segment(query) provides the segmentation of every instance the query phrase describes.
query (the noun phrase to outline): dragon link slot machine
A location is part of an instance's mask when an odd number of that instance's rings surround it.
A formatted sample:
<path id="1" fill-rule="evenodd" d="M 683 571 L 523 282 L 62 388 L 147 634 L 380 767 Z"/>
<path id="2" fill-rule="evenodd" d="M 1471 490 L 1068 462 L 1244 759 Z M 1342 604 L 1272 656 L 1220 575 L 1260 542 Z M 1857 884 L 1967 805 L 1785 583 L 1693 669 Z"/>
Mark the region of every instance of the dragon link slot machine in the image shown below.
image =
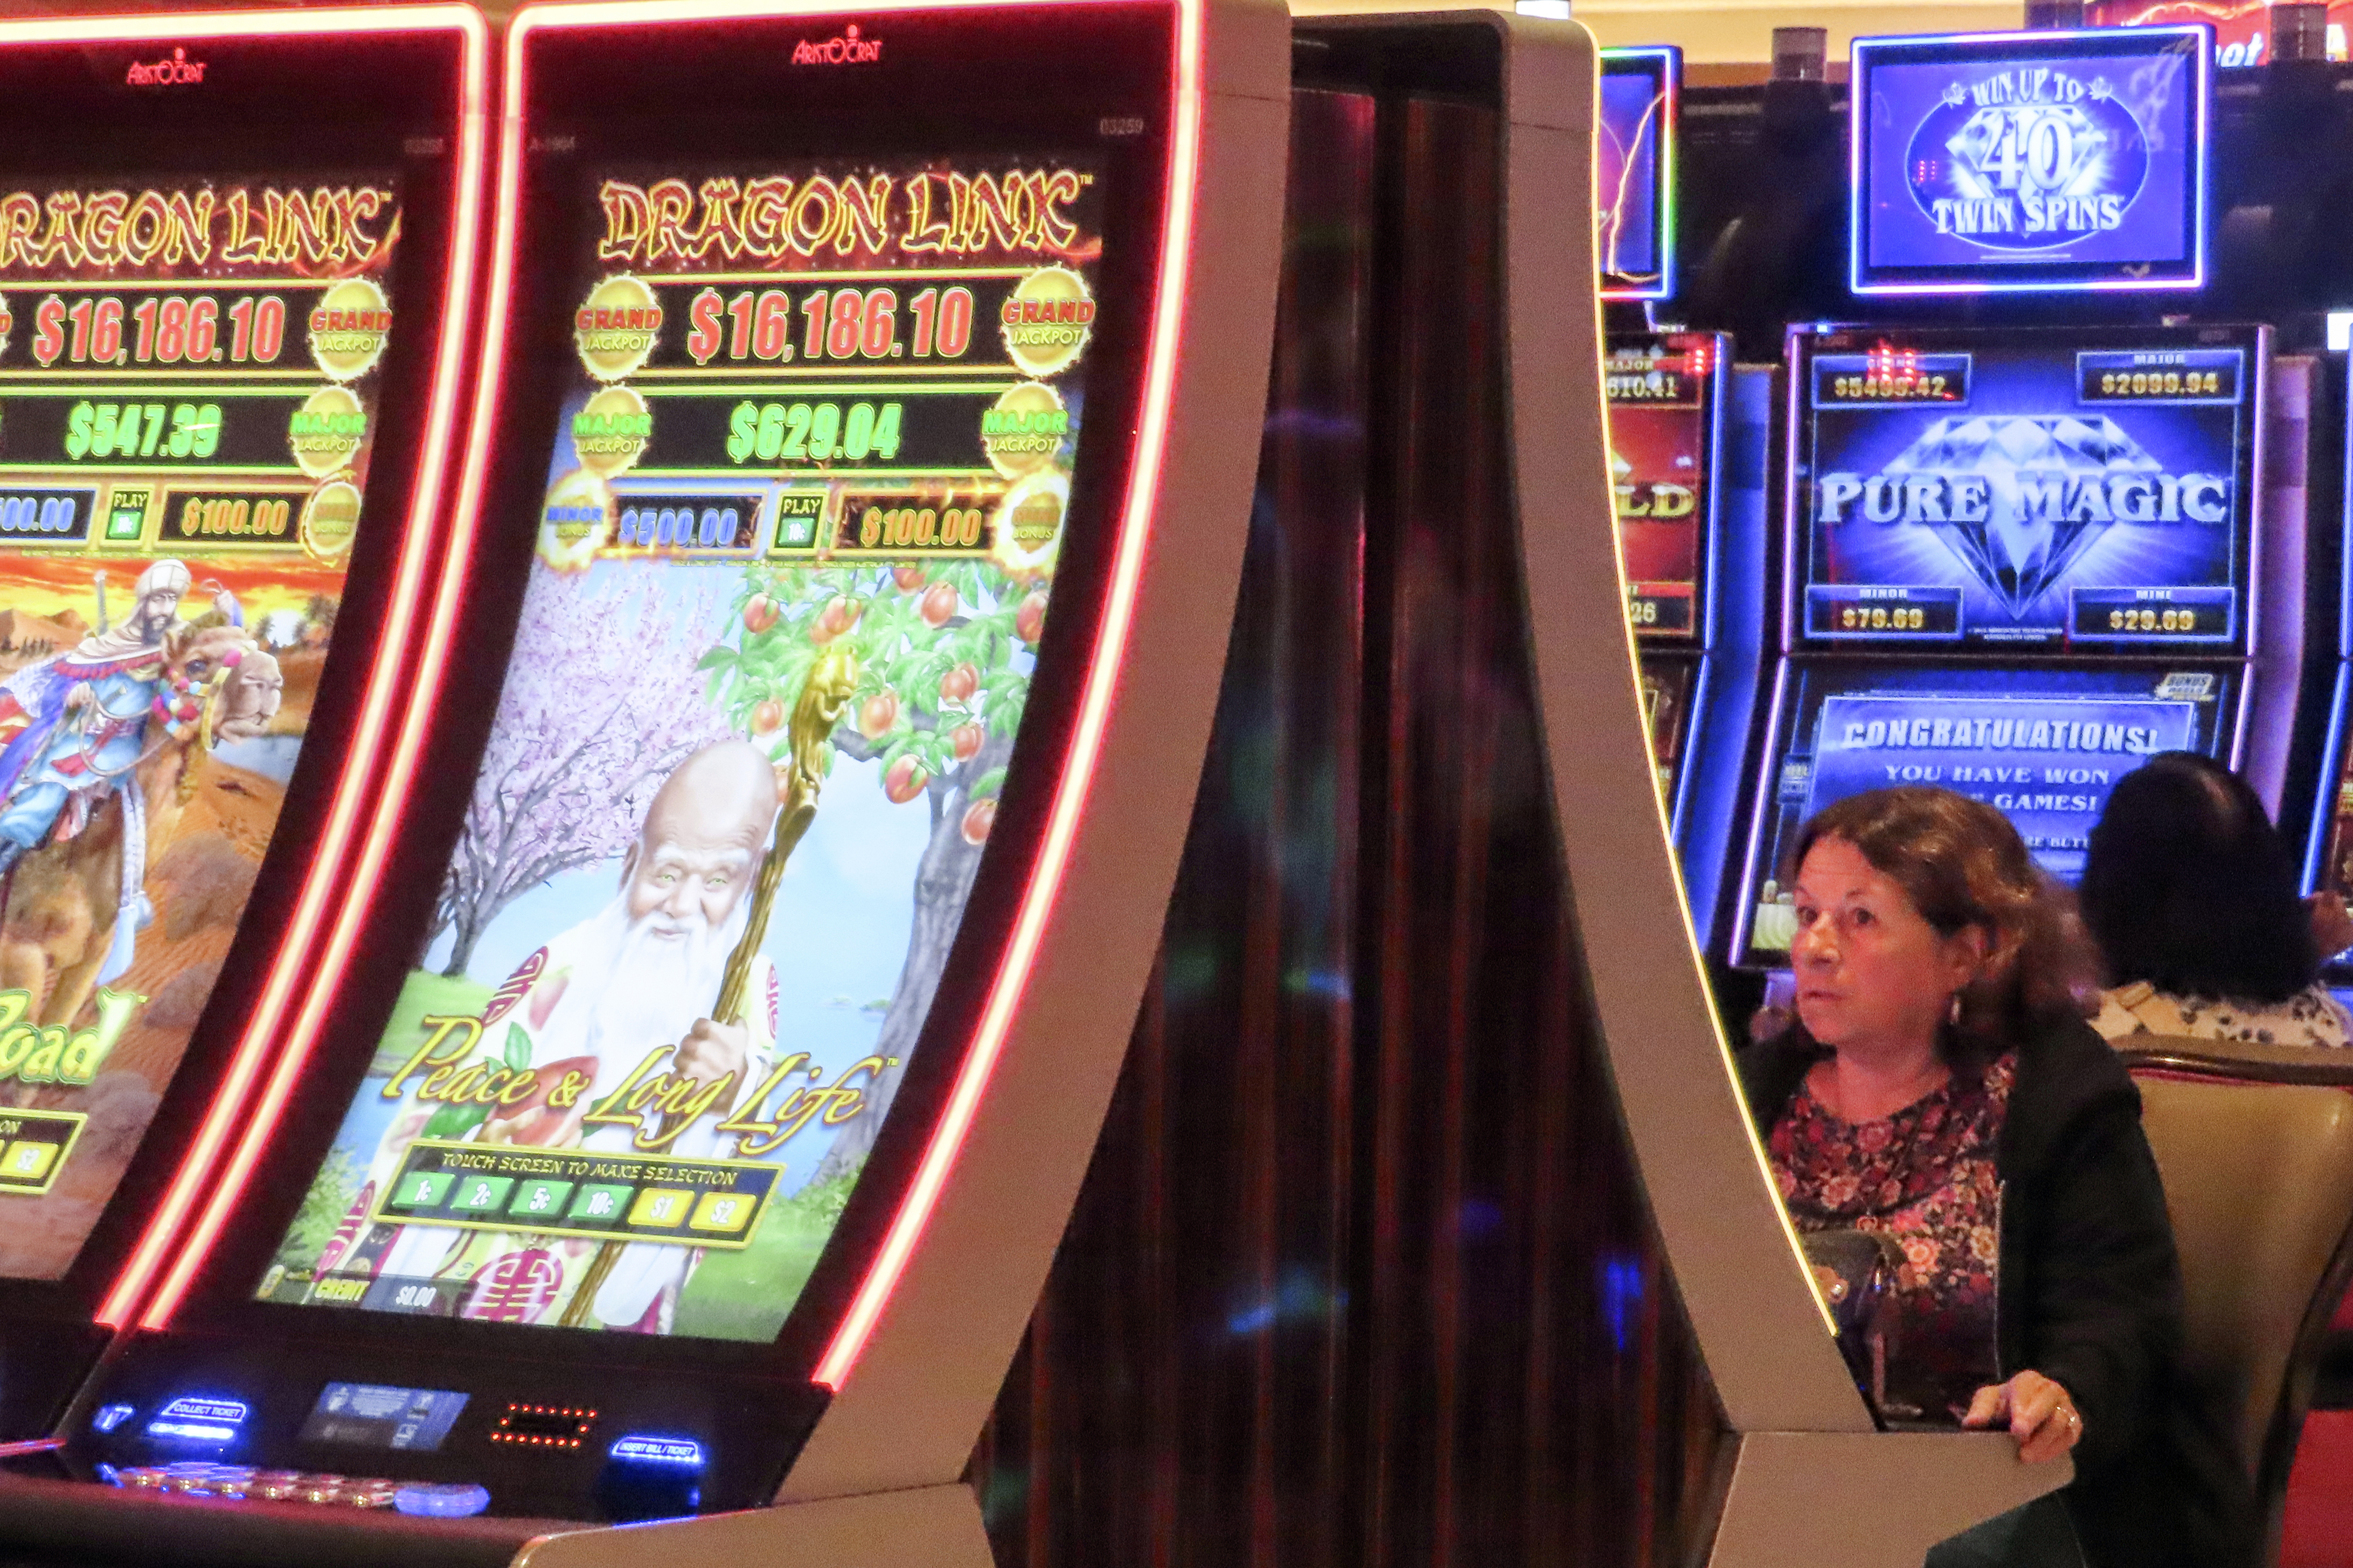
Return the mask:
<path id="1" fill-rule="evenodd" d="M 268 1068 L 286 1005 L 355 853 L 442 534 L 447 454 L 454 447 L 487 162 L 487 28 L 471 9 L 444 5 L 0 23 L 0 1443 L 39 1447 L 104 1348 L 149 1290 Z"/>
<path id="2" fill-rule="evenodd" d="M 5 1488 L 0 1536 L 41 1550 L 202 1562 L 648 1563 L 701 1551 L 741 1560 L 987 1564 L 987 1546 L 964 1468 L 1025 1327 L 1091 1152 L 1154 957 L 1206 743 L 1239 576 L 1271 340 L 1289 90 L 1286 17 L 1278 6 L 1193 0 L 816 7 L 633 0 L 524 10 L 508 28 L 480 371 L 443 572 L 418 641 L 416 703 L 394 738 L 385 815 L 320 950 L 284 1054 L 175 1266 L 66 1421 L 63 1472 Z"/>

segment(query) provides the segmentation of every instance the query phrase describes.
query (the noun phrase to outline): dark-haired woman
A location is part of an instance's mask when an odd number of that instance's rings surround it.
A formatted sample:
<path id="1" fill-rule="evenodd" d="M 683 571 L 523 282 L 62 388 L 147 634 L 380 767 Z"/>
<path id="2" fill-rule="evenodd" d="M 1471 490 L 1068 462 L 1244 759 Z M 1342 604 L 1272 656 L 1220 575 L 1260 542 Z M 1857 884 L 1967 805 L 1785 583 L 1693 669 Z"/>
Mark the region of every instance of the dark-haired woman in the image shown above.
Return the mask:
<path id="1" fill-rule="evenodd" d="M 2105 955 L 2109 984 L 2093 1026 L 2111 1040 L 2136 1034 L 2196 1037 L 2273 1044 L 2343 1047 L 2353 1042 L 2353 1019 L 2316 981 L 2323 956 L 2345 945 L 2342 903 L 2330 900 L 2313 907 L 2299 900 L 2294 859 L 2253 789 L 2223 765 L 2193 752 L 2161 753 L 2118 782 L 2091 837 L 2079 896 L 2084 921 Z"/>
<path id="2" fill-rule="evenodd" d="M 2232 1568 L 2253 1561 L 2253 1508 L 2242 1472 L 2179 1382 L 2180 1281 L 2161 1184 L 2140 1125 L 2138 1095 L 2116 1056 L 2083 1022 L 2073 997 L 2080 966 L 2062 909 L 2010 823 L 1990 806 L 1940 789 L 1905 788 L 1867 793 L 1832 805 L 1802 828 L 1795 847 L 1794 1019 L 1744 1054 L 1744 1085 L 1789 1213 L 1800 1230 L 1862 1229 L 1891 1237 L 1905 1257 L 1892 1299 L 1886 1413 L 2008 1427 L 2029 1462 L 2073 1453 L 2077 1479 L 2061 1493 L 1940 1548 L 1931 1563 L 2092 1564 L 2094 1568 Z"/>

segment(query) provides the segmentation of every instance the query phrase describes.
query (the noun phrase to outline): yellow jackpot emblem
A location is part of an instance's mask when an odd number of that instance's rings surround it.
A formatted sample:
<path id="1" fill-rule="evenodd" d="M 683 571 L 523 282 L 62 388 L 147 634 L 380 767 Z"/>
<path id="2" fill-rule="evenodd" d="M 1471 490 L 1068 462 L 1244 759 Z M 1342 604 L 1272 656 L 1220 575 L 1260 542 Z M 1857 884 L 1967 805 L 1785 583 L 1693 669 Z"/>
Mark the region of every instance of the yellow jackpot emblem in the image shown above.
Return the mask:
<path id="1" fill-rule="evenodd" d="M 1096 307 L 1082 276 L 1059 265 L 1034 270 L 1022 279 L 1001 308 L 1001 329 L 1009 356 L 1017 366 L 1033 377 L 1050 377 L 1071 364 L 1083 353 Z"/>
<path id="2" fill-rule="evenodd" d="M 309 341 L 314 361 L 323 373 L 338 382 L 354 381 L 374 368 L 384 353 L 393 319 L 389 302 L 383 289 L 371 279 L 354 278 L 337 282 L 323 294 L 309 317 Z"/>
<path id="3" fill-rule="evenodd" d="M 338 478 L 319 486 L 305 503 L 300 525 L 300 540 L 307 552 L 322 563 L 333 563 L 348 552 L 354 539 L 361 509 L 361 490 L 347 479 Z"/>
<path id="4" fill-rule="evenodd" d="M 545 495 L 539 533 L 538 554 L 553 570 L 567 574 L 586 571 L 608 539 L 615 522 L 615 505 L 611 490 L 601 477 L 586 469 L 575 469 L 557 479 Z"/>
<path id="5" fill-rule="evenodd" d="M 573 418 L 572 437 L 580 467 L 607 479 L 624 472 L 639 459 L 650 440 L 652 416 L 648 404 L 635 390 L 625 386 L 608 386 L 593 395 Z"/>
<path id="6" fill-rule="evenodd" d="M 1008 574 L 1020 580 L 1048 572 L 1056 559 L 1069 498 L 1069 477 L 1060 469 L 1045 468 L 1026 477 L 1009 487 L 997 502 L 991 522 L 992 557 Z"/>
<path id="7" fill-rule="evenodd" d="M 658 339 L 664 313 L 652 289 L 641 280 L 625 274 L 606 279 L 596 286 L 575 313 L 574 338 L 583 364 L 596 379 L 608 383 L 619 381 L 645 364 Z"/>
<path id="8" fill-rule="evenodd" d="M 367 416 L 357 396 L 345 386 L 332 385 L 314 391 L 290 418 L 289 437 L 293 458 L 304 472 L 313 479 L 322 479 L 351 468 L 366 435 Z"/>
<path id="9" fill-rule="evenodd" d="M 993 467 L 1004 479 L 1016 479 L 1046 468 L 1060 451 L 1069 429 L 1069 415 L 1056 389 L 1042 383 L 1029 382 L 1008 389 L 982 416 L 982 444 Z"/>

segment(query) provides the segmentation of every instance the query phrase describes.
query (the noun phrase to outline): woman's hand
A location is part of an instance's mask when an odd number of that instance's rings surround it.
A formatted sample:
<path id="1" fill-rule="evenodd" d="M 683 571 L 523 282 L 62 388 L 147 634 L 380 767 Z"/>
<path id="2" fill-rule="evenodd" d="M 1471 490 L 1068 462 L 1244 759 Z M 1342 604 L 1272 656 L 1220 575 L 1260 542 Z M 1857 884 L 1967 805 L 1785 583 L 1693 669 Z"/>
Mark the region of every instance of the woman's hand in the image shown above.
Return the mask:
<path id="1" fill-rule="evenodd" d="M 2348 914 L 2345 899 L 2335 891 L 2315 893 L 2304 900 L 2314 934 L 2316 946 L 2325 959 L 2353 946 L 2353 914 Z"/>
<path id="2" fill-rule="evenodd" d="M 2040 1373 L 2027 1369 L 2004 1384 L 1978 1388 L 1962 1425 L 1970 1427 L 1989 1427 L 2006 1422 L 2019 1447 L 2020 1458 L 2028 1463 L 2044 1462 L 2069 1451 L 2082 1436 L 2083 1423 L 2065 1387 Z"/>

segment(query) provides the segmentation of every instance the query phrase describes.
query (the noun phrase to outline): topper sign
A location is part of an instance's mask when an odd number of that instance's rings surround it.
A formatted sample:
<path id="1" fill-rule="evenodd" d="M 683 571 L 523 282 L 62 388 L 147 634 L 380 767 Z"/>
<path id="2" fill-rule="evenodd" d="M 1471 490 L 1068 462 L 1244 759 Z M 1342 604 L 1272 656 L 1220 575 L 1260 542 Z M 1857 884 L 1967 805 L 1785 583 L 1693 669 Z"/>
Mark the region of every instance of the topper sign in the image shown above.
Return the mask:
<path id="1" fill-rule="evenodd" d="M 2147 135 L 2103 76 L 2085 81 L 2063 70 L 2032 66 L 2002 72 L 1969 85 L 1951 84 L 1915 132 L 1905 163 L 1915 196 L 1940 232 L 1978 245 L 2006 249 L 2036 249 L 2119 228 L 2148 175 Z"/>
<path id="2" fill-rule="evenodd" d="M 151 62 L 132 62 L 126 70 L 125 84 L 131 86 L 160 86 L 201 84 L 207 64 L 202 60 L 192 61 L 187 58 L 184 48 L 175 48 L 170 57 Z"/>
<path id="3" fill-rule="evenodd" d="M 791 63 L 797 66 L 871 64 L 879 63 L 882 44 L 881 39 L 861 38 L 859 28 L 854 25 L 847 27 L 843 33 L 828 40 L 799 40 L 791 55 Z"/>

